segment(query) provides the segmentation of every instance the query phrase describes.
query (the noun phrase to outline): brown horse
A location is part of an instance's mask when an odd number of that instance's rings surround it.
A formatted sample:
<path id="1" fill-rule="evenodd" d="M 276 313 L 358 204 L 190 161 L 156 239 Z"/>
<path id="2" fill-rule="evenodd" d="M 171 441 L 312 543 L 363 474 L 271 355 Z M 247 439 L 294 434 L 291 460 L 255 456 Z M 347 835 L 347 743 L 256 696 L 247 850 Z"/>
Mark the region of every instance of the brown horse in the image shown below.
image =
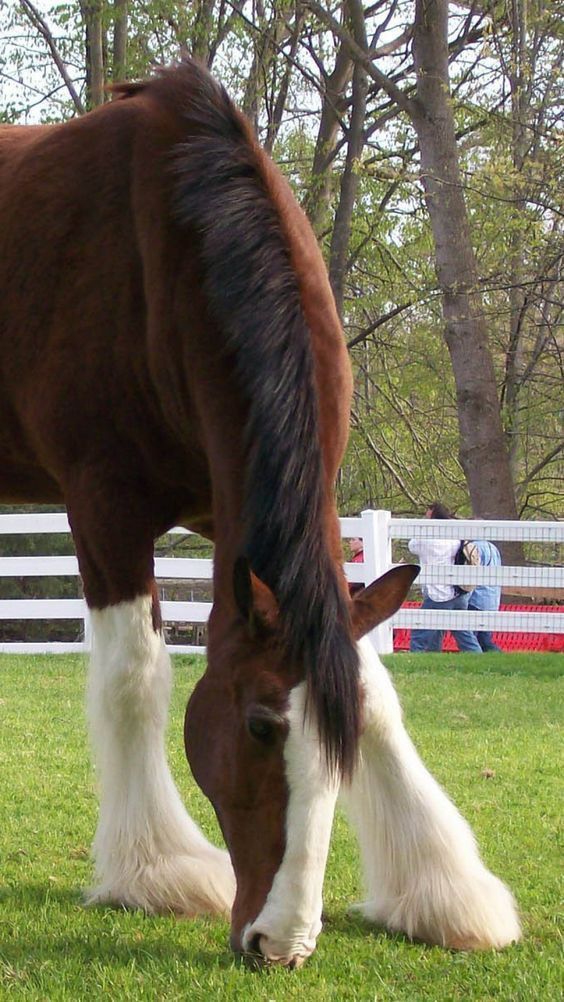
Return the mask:
<path id="1" fill-rule="evenodd" d="M 90 900 L 178 913 L 231 912 L 233 948 L 295 967 L 313 951 L 321 925 L 321 891 L 335 801 L 340 784 L 358 825 L 366 867 L 368 917 L 432 942 L 461 947 L 504 945 L 520 934 L 510 893 L 482 865 L 467 826 L 423 767 L 405 733 L 394 691 L 369 642 L 358 639 L 400 606 L 417 569 L 398 567 L 350 600 L 345 586 L 333 484 L 347 439 L 351 375 L 339 322 L 316 240 L 286 184 L 222 89 L 195 62 L 187 61 L 146 83 L 121 86 L 119 100 L 65 125 L 0 129 L 0 497 L 9 502 L 66 503 L 94 627 L 88 705 L 101 789 L 100 819 L 94 847 L 97 883 Z M 209 626 L 209 664 L 187 708 L 186 749 L 195 777 L 214 805 L 231 856 L 208 844 L 184 810 L 165 763 L 163 739 L 171 680 L 153 577 L 153 539 L 179 523 L 215 540 L 214 604 Z"/>

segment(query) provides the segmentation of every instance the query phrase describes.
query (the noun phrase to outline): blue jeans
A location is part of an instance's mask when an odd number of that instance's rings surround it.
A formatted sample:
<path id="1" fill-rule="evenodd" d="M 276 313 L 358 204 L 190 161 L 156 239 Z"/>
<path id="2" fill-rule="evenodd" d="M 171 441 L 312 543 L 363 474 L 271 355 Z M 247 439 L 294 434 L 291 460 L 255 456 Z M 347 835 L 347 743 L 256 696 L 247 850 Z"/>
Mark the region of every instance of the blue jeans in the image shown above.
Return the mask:
<path id="1" fill-rule="evenodd" d="M 484 631 L 479 631 L 474 634 L 483 652 L 501 652 L 501 648 L 493 642 L 492 632 Z"/>
<path id="2" fill-rule="evenodd" d="M 410 651 L 415 653 L 420 652 L 440 652 L 442 648 L 442 642 L 445 630 L 431 630 L 417 629 L 411 631 Z M 425 596 L 422 605 L 422 609 L 467 610 L 470 596 L 468 592 L 444 602 L 437 602 Z M 468 630 L 462 631 L 451 631 L 460 652 L 482 653 L 482 649 L 474 633 Z"/>
<path id="3" fill-rule="evenodd" d="M 501 589 L 491 587 L 482 587 L 478 586 L 470 595 L 469 608 L 480 611 L 498 611 L 500 602 L 500 593 Z M 475 635 L 483 652 L 501 652 L 501 649 L 494 643 L 491 631 L 478 631 Z"/>

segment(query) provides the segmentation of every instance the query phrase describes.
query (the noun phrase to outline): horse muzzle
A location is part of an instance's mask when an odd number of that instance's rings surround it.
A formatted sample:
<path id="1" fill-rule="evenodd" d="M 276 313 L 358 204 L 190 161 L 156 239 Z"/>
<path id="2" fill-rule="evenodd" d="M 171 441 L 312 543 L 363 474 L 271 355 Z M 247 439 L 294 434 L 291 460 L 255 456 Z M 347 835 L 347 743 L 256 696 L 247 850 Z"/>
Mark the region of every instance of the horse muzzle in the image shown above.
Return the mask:
<path id="1" fill-rule="evenodd" d="M 248 965 L 259 967 L 277 965 L 293 969 L 300 968 L 316 948 L 316 938 L 309 938 L 300 937 L 284 940 L 278 940 L 274 937 L 261 932 L 255 925 L 249 925 L 244 928 L 238 946 L 234 941 L 236 937 L 232 937 L 232 945 L 236 952 L 240 953 Z"/>

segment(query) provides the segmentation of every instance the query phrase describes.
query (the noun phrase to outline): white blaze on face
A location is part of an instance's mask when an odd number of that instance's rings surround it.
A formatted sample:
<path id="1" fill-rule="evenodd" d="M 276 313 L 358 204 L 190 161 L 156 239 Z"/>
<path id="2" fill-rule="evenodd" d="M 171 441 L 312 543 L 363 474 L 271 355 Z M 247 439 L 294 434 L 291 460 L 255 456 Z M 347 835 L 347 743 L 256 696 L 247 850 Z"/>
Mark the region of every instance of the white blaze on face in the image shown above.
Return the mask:
<path id="1" fill-rule="evenodd" d="M 322 889 L 339 781 L 328 774 L 316 726 L 304 714 L 306 686 L 302 683 L 291 691 L 287 715 L 289 731 L 284 750 L 286 774 L 289 794 L 286 822 L 286 847 L 282 861 L 262 910 L 255 920 L 243 930 L 242 945 L 244 950 L 251 950 L 258 935 L 261 954 L 275 962 L 300 964 L 314 951 L 317 937 L 321 931 Z"/>

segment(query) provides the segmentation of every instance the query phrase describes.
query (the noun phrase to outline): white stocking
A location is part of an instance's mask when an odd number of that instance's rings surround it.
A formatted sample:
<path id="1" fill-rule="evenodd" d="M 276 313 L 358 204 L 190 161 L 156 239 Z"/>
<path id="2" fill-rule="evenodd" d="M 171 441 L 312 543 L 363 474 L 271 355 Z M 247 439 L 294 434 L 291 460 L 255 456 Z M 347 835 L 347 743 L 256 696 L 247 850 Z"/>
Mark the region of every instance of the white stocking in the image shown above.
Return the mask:
<path id="1" fill-rule="evenodd" d="M 163 747 L 171 684 L 170 661 L 160 632 L 156 634 L 151 623 L 151 597 L 145 596 L 92 613 L 93 645 L 88 691 L 88 713 L 101 791 L 100 818 L 94 844 L 97 886 L 90 894 L 90 902 L 112 902 L 153 912 L 171 911 L 186 915 L 208 912 L 229 913 L 235 893 L 235 880 L 228 854 L 210 845 L 185 811 L 169 771 Z"/>
<path id="2" fill-rule="evenodd" d="M 359 643 L 365 699 L 365 728 L 361 743 L 361 761 L 350 786 L 343 786 L 341 794 L 359 835 L 368 899 L 359 907 L 368 919 L 426 942 L 462 949 L 501 947 L 521 937 L 514 901 L 507 887 L 482 864 L 471 829 L 421 761 L 403 725 L 400 706 L 392 682 L 367 638 Z"/>

